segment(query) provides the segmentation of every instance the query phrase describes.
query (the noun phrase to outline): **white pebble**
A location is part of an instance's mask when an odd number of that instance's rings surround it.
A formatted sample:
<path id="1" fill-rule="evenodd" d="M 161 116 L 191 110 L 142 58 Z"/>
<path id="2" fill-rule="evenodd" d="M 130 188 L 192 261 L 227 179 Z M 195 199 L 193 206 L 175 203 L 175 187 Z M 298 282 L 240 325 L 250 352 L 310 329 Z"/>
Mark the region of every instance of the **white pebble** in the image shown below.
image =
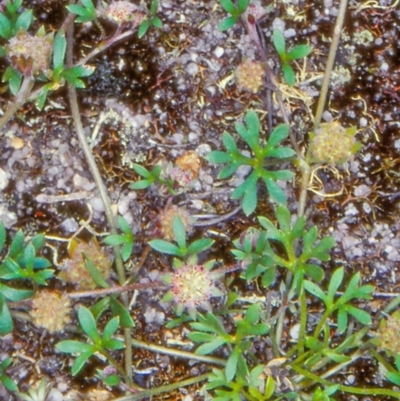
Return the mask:
<path id="1" fill-rule="evenodd" d="M 186 67 L 186 72 L 191 75 L 193 75 L 193 76 L 197 74 L 199 69 L 197 64 L 193 62 L 190 62 Z"/>
<path id="2" fill-rule="evenodd" d="M 215 57 L 220 58 L 224 53 L 224 49 L 221 47 L 219 46 L 215 48 L 213 54 L 214 52 Z"/>
<path id="3" fill-rule="evenodd" d="M 6 172 L 2 169 L 0 167 L 0 190 L 4 190 L 8 185 L 9 181 Z"/>

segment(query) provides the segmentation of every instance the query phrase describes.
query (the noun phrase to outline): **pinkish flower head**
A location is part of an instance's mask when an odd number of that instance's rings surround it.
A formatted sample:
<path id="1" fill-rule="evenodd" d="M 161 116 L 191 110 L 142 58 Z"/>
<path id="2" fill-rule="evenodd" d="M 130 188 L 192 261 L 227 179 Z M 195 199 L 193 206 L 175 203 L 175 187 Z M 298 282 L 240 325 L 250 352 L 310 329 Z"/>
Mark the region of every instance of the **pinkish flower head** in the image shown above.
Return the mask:
<path id="1" fill-rule="evenodd" d="M 144 13 L 134 4 L 128 1 L 122 0 L 120 1 L 114 1 L 108 5 L 104 13 L 107 18 L 117 23 L 118 24 L 129 23 L 134 26 L 138 26 L 144 18 Z"/>

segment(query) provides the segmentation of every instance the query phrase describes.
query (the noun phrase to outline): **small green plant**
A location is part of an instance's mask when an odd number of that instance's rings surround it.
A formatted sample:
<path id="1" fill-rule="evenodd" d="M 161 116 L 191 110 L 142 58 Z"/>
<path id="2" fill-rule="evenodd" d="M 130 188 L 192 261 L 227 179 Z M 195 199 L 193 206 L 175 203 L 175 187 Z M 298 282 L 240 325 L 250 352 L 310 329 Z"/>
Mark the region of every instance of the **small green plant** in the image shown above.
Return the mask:
<path id="1" fill-rule="evenodd" d="M 0 364 L 0 381 L 8 391 L 14 392 L 18 390 L 18 388 L 14 381 L 8 376 L 6 372 L 7 368 L 11 365 L 13 359 L 9 358 L 5 358 Z"/>
<path id="2" fill-rule="evenodd" d="M 187 234 L 185 230 L 185 226 L 179 216 L 176 216 L 173 221 L 173 229 L 177 246 L 173 243 L 160 239 L 156 239 L 149 241 L 149 245 L 154 249 L 161 253 L 166 253 L 164 254 L 175 256 L 181 259 L 185 259 L 191 256 L 195 255 L 208 249 L 211 247 L 214 241 L 210 239 L 206 238 L 200 239 L 195 241 L 188 245 L 186 239 Z"/>
<path id="3" fill-rule="evenodd" d="M 32 10 L 27 9 L 20 13 L 19 14 L 19 10 L 22 5 L 22 0 L 7 0 L 4 11 L 0 13 L 0 36 L 5 39 L 9 39 L 17 35 L 20 29 L 27 31 L 29 28 L 34 18 Z M 0 47 L 0 56 L 4 56 L 4 48 Z"/>
<path id="4" fill-rule="evenodd" d="M 359 272 L 354 275 L 346 286 L 344 293 L 340 297 L 336 297 L 336 292 L 342 283 L 344 276 L 344 268 L 339 268 L 332 274 L 327 293 L 323 291 L 314 283 L 310 281 L 304 281 L 304 288 L 323 301 L 326 309 L 315 331 L 316 337 L 325 323 L 327 318 L 337 311 L 338 315 L 338 331 L 343 334 L 346 329 L 348 324 L 348 315 L 352 316 L 357 320 L 364 325 L 371 325 L 371 317 L 369 313 L 358 308 L 348 303 L 353 300 L 370 299 L 371 295 L 374 290 L 374 286 L 368 285 L 359 286 L 361 276 Z"/>
<path id="5" fill-rule="evenodd" d="M 138 37 L 141 38 L 145 35 L 148 29 L 152 26 L 156 28 L 160 28 L 162 27 L 162 23 L 161 19 L 157 16 L 158 6 L 159 1 L 157 0 L 152 0 L 150 8 L 150 15 L 149 17 L 144 19 L 141 23 L 138 30 Z"/>
<path id="6" fill-rule="evenodd" d="M 104 243 L 111 246 L 118 246 L 123 245 L 121 252 L 121 256 L 125 262 L 129 259 L 133 250 L 134 242 L 134 236 L 132 232 L 131 228 L 125 219 L 121 215 L 118 218 L 118 225 L 121 230 L 124 234 L 118 234 L 110 235 L 104 238 Z"/>
<path id="7" fill-rule="evenodd" d="M 199 314 L 197 321 L 190 323 L 191 328 L 195 330 L 188 334 L 188 338 L 196 343 L 202 343 L 196 350 L 196 354 L 203 355 L 208 355 L 223 346 L 228 346 L 231 351 L 222 375 L 219 371 L 215 370 L 211 376 L 210 375 L 208 388 L 224 387 L 229 386 L 236 379 L 236 384 L 228 393 L 230 398 L 225 398 L 228 400 L 240 399 L 240 395 L 245 385 L 249 385 L 247 380 L 251 374 L 246 357 L 248 354 L 252 343 L 251 338 L 267 334 L 270 328 L 266 323 L 260 322 L 262 309 L 260 304 L 253 304 L 247 310 L 242 318 L 238 317 L 232 320 L 236 329 L 231 333 L 228 332 L 222 322 L 213 313 L 208 313 L 204 316 Z M 227 392 L 220 389 L 215 392 L 220 396 Z"/>
<path id="8" fill-rule="evenodd" d="M 81 5 L 77 4 L 73 4 L 69 5 L 66 7 L 68 11 L 72 13 L 77 15 L 76 22 L 81 23 L 83 23 L 91 21 L 95 21 L 97 17 L 96 13 L 96 9 L 92 1 L 90 0 L 81 0 Z"/>
<path id="9" fill-rule="evenodd" d="M 46 379 L 42 379 L 39 384 L 37 388 L 38 389 L 31 388 L 29 389 L 27 394 L 25 393 L 17 392 L 18 397 L 25 401 L 46 401 L 46 399 L 52 387 L 52 383 L 48 383 Z"/>
<path id="10" fill-rule="evenodd" d="M 34 292 L 30 289 L 21 289 L 15 284 L 16 280 L 29 280 L 35 289 L 39 285 L 46 285 L 47 280 L 52 277 L 54 273 L 54 269 L 48 269 L 51 265 L 48 260 L 37 255 L 43 246 L 45 240 L 43 235 L 38 235 L 33 238 L 27 244 L 23 233 L 20 229 L 16 234 L 13 239 L 6 255 L 0 265 L 0 335 L 7 334 L 13 330 L 13 324 L 10 312 L 8 308 L 7 301 L 16 302 L 31 298 Z M 6 240 L 6 231 L 2 222 L 0 222 L 0 253 L 5 246 Z M 5 282 L 12 284 L 7 286 Z"/>
<path id="11" fill-rule="evenodd" d="M 276 211 L 276 215 L 279 225 L 278 229 L 272 221 L 265 217 L 258 218 L 260 224 L 266 231 L 267 240 L 265 245 L 267 253 L 276 265 L 288 269 L 294 276 L 294 287 L 300 288 L 304 275 L 306 275 L 316 281 L 321 281 L 325 275 L 322 267 L 313 262 L 318 261 L 325 262 L 330 260 L 329 252 L 335 244 L 334 238 L 330 236 L 323 238 L 317 244 L 318 236 L 318 230 L 316 226 L 311 227 L 308 231 L 305 227 L 306 221 L 304 216 L 299 218 L 292 224 L 291 213 L 284 205 L 278 205 Z M 273 245 L 274 242 L 278 242 L 283 246 L 284 252 L 278 251 Z M 299 241 L 301 239 L 302 249 L 300 252 Z"/>
<path id="12" fill-rule="evenodd" d="M 105 327 L 102 334 L 100 334 L 94 317 L 90 310 L 82 306 L 78 310 L 78 319 L 82 329 L 91 341 L 91 343 L 75 341 L 76 340 L 67 340 L 59 342 L 56 346 L 57 349 L 65 353 L 78 354 L 71 369 L 72 375 L 77 375 L 91 356 L 98 352 L 103 355 L 112 362 L 113 358 L 109 354 L 107 350 L 119 350 L 124 348 L 125 346 L 122 341 L 111 338 L 119 327 L 119 318 L 117 317 L 110 320 Z"/>
<path id="13" fill-rule="evenodd" d="M 224 31 L 230 29 L 237 22 L 240 17 L 246 10 L 249 4 L 250 0 L 238 0 L 237 6 L 230 0 L 220 0 L 221 5 L 225 11 L 232 15 L 224 19 L 218 26 L 219 31 Z"/>
<path id="14" fill-rule="evenodd" d="M 286 46 L 285 39 L 281 31 L 277 29 L 274 29 L 273 34 L 273 43 L 282 63 L 283 76 L 286 82 L 289 86 L 293 86 L 295 83 L 295 74 L 293 69 L 289 64 L 291 61 L 300 59 L 310 54 L 312 50 L 311 46 L 307 45 L 298 45 L 287 51 Z"/>
<path id="15" fill-rule="evenodd" d="M 242 204 L 243 210 L 246 215 L 250 215 L 256 208 L 257 204 L 257 184 L 260 179 L 264 182 L 271 198 L 278 203 L 286 203 L 286 196 L 283 189 L 275 182 L 279 180 L 289 180 L 293 178 L 294 174 L 288 170 L 266 170 L 265 165 L 266 161 L 271 161 L 291 158 L 295 153 L 293 149 L 286 147 L 277 147 L 285 139 L 286 139 L 289 133 L 289 129 L 287 125 L 283 124 L 274 129 L 267 140 L 264 146 L 260 145 L 260 123 L 257 115 L 254 110 L 249 110 L 245 116 L 245 121 L 246 125 L 239 123 L 235 124 L 236 131 L 249 147 L 254 154 L 251 156 L 245 156 L 238 148 L 232 136 L 228 132 L 223 132 L 222 141 L 228 152 L 220 151 L 213 151 L 205 157 L 211 163 L 227 165 L 219 172 L 218 179 L 225 179 L 233 175 L 240 166 L 245 165 L 250 166 L 253 170 L 243 183 L 234 190 L 232 194 L 233 199 L 242 198 Z"/>

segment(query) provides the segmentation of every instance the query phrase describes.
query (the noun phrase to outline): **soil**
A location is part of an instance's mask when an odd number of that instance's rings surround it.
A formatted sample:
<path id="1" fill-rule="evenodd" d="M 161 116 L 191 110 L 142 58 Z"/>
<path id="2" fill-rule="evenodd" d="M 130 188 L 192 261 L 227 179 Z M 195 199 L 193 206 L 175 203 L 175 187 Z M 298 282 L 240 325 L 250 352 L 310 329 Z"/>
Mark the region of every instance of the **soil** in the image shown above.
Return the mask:
<path id="1" fill-rule="evenodd" d="M 263 215 L 273 218 L 273 204 L 260 186 L 258 209 L 247 218 L 230 195 L 248 171 L 238 172 L 231 180 L 217 180 L 219 167 L 208 164 L 203 157 L 212 150 L 222 149 L 221 136 L 224 131 L 235 133 L 234 125 L 250 108 L 256 110 L 262 121 L 264 136 L 268 131 L 264 90 L 257 94 L 240 91 L 233 72 L 244 59 L 259 59 L 258 51 L 240 23 L 222 33 L 216 27 L 227 16 L 217 1 L 161 0 L 158 14 L 162 21 L 162 29 L 151 28 L 143 38 L 130 37 L 88 61 L 96 72 L 85 80 L 86 88 L 78 91 L 82 121 L 114 208 L 131 226 L 137 240 L 128 267 L 134 269 L 138 281 L 144 284 L 157 280 L 161 273 L 169 270 L 170 258 L 148 251 L 146 243 L 158 230 L 157 217 L 169 203 L 185 207 L 197 219 L 192 238 L 210 237 L 216 242 L 207 258 L 216 258 L 220 266 L 235 263 L 230 250 L 234 239 L 250 226 L 257 224 L 256 216 Z M 343 168 L 320 168 L 309 193 L 307 208 L 310 223 L 317 225 L 321 235 L 333 235 L 338 243 L 326 268 L 328 276 L 335 267 L 344 266 L 347 273 L 361 272 L 363 283 L 373 283 L 380 294 L 364 307 L 376 314 L 397 294 L 399 283 L 400 242 L 399 105 L 400 10 L 388 0 L 363 2 L 350 0 L 333 73 L 324 118 L 336 120 L 346 127 L 355 126 L 362 148 Z M 87 242 L 95 235 L 100 243 L 109 230 L 101 200 L 76 137 L 65 88 L 50 94 L 44 110 L 38 111 L 33 103 L 26 103 L 2 131 L 0 162 L 1 171 L 0 216 L 11 238 L 20 229 L 29 237 L 42 232 L 48 237 L 44 251 L 58 273 L 68 258 L 67 242 L 86 220 L 86 226 L 77 237 Z M 271 67 L 281 83 L 279 61 L 271 43 L 271 28 L 282 28 L 289 46 L 308 43 L 314 48 L 311 55 L 295 64 L 298 82 L 294 88 L 280 85 L 300 149 L 306 147 L 319 94 L 338 8 L 338 1 L 282 1 L 268 2 L 269 13 L 260 26 L 270 53 Z M 94 375 L 100 366 L 93 362 L 75 379 L 69 373 L 70 357 L 55 352 L 54 345 L 70 334 L 51 334 L 16 316 L 14 332 L 0 339 L 0 361 L 9 355 L 15 360 L 8 372 L 23 392 L 46 376 L 54 387 L 51 400 L 106 399 L 124 394 L 120 389 L 111 393 Z M 151 287 L 136 294 L 131 312 L 135 322 L 133 338 L 151 343 L 193 350 L 182 329 L 166 329 L 164 324 L 175 317 L 170 305 L 162 302 L 163 292 Z M 133 191 L 129 185 L 140 178 L 131 165 L 136 162 L 150 169 L 158 163 L 171 162 L 193 150 L 200 166 L 194 187 L 172 198 L 155 189 Z M 150 388 L 207 372 L 211 368 L 205 363 L 187 361 L 137 348 L 133 351 L 134 380 L 141 386 Z M 44 25 L 47 30 L 58 30 L 66 16 L 66 1 L 32 0 L 23 2 L 23 6 L 32 8 L 36 17 L 32 32 Z M 377 366 L 371 358 L 364 358 L 335 379 L 359 386 L 369 385 L 382 386 Z M 81 58 L 100 43 L 102 33 L 93 23 L 75 26 L 75 59 Z M 153 398 L 159 400 L 207 400 L 202 383 Z M 256 283 L 245 284 L 232 272 L 236 290 L 243 297 L 255 296 L 265 300 L 266 292 Z M 300 174 L 297 170 L 296 178 L 285 186 L 290 211 L 297 213 Z M 74 288 L 58 279 L 52 279 L 48 287 L 70 292 Z M 283 122 L 278 105 L 274 102 L 272 117 L 273 127 Z M 0 387 L 0 400 L 15 400 L 15 396 Z M 11 97 L 5 93 L 0 100 L 1 111 L 6 109 Z M 106 35 L 111 35 L 115 28 L 112 24 L 105 24 Z M 75 303 L 90 306 L 91 299 L 83 299 Z M 366 399 L 339 395 L 336 399 Z M 28 312 L 29 304 L 15 309 Z M 265 344 L 257 344 L 266 357 Z M 2 72 L 8 61 L 0 59 Z M 294 323 L 287 320 L 286 332 Z M 72 200 L 65 200 L 64 194 L 71 194 Z M 219 219 L 233 211 L 233 216 Z"/>

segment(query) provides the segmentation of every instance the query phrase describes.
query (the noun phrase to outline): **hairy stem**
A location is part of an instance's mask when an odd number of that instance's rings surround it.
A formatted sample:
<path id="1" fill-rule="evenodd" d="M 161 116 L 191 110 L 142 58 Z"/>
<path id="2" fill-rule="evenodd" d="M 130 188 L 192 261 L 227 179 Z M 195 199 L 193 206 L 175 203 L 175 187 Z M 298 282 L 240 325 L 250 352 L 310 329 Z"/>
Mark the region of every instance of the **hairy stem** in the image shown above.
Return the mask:
<path id="1" fill-rule="evenodd" d="M 77 136 L 82 150 L 84 154 L 103 203 L 107 220 L 112 235 L 117 233 L 114 217 L 111 207 L 111 202 L 106 188 L 103 182 L 92 153 L 82 126 L 78 104 L 76 88 L 72 85 L 68 83 L 68 97 Z M 132 375 L 132 368 L 131 337 L 129 329 L 124 329 L 125 343 L 125 364 L 126 374 L 130 379 Z M 118 278 L 120 285 L 124 284 L 126 280 L 125 271 L 119 247 L 113 247 Z M 73 24 L 71 24 L 66 35 L 68 44 L 67 59 L 67 66 L 72 66 L 73 62 L 72 58 L 73 38 Z M 125 293 L 120 296 L 125 306 L 128 306 L 128 297 Z"/>
<path id="2" fill-rule="evenodd" d="M 4 127 L 8 122 L 14 115 L 19 108 L 26 102 L 29 97 L 31 93 L 32 88 L 34 84 L 34 80 L 33 77 L 25 76 L 22 82 L 21 87 L 12 104 L 8 107 L 4 114 L 0 119 L 0 133 Z"/>

